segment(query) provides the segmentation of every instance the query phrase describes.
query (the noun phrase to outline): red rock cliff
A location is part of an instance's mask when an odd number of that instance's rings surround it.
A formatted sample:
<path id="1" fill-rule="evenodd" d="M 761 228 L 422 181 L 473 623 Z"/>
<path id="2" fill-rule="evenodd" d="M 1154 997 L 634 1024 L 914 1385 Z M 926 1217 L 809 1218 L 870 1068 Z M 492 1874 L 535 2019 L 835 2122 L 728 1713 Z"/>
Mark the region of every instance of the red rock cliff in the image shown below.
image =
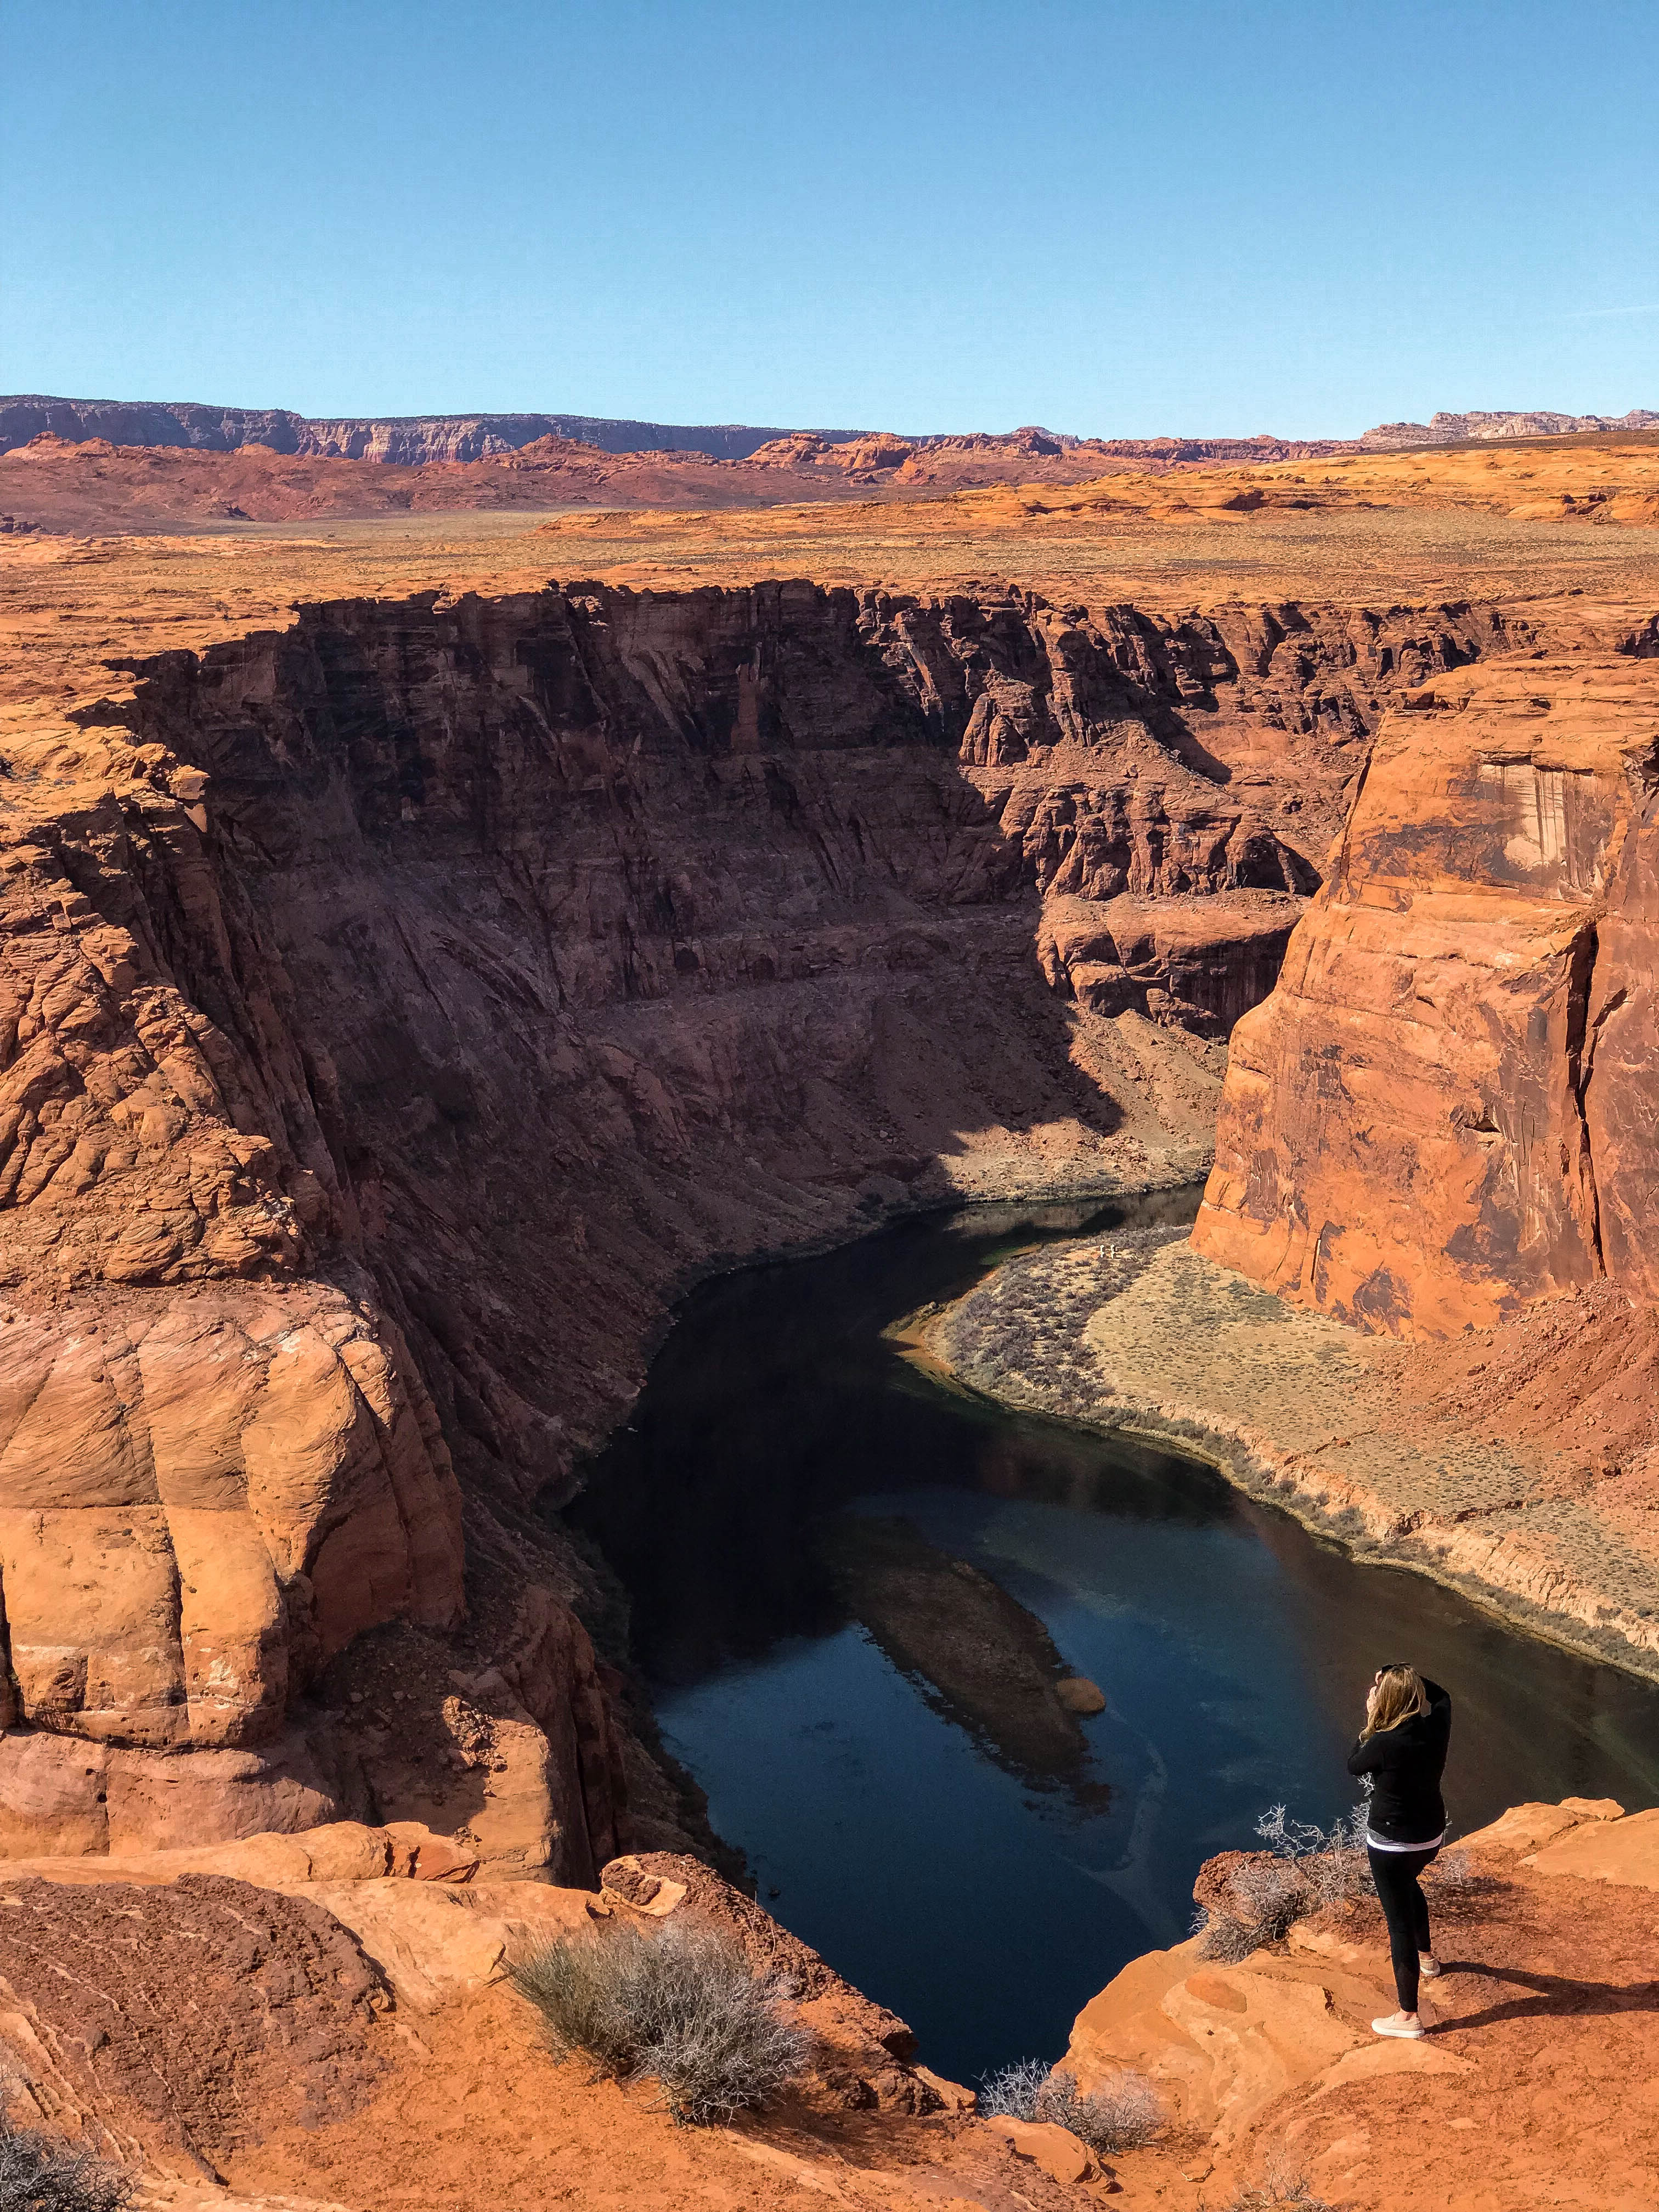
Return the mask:
<path id="1" fill-rule="evenodd" d="M 1297 925 L 1276 991 L 1234 1030 L 1213 1169 L 1194 1239 L 1199 1249 L 1293 1299 L 1369 1328 L 1429 1334 L 1488 1325 L 1533 1301 L 1608 1278 L 1642 1300 L 1659 1291 L 1654 1251 L 1659 1211 L 1652 1079 L 1659 850 L 1659 665 L 1650 655 L 1651 626 L 1608 620 L 1599 653 L 1486 664 L 1440 678 L 1386 715 L 1324 888 Z"/>
<path id="2" fill-rule="evenodd" d="M 0 1583 L 9 1646 L 0 1753 L 0 1849 L 94 1850 L 360 1818 L 419 1818 L 523 1870 L 587 1881 L 622 1841 L 630 1750 L 572 1602 L 579 1577 L 537 1501 L 556 1498 L 629 1400 L 672 1296 L 721 1259 L 838 1234 L 901 1200 L 1178 1176 L 1203 1160 L 1215 1078 L 1203 1043 L 1263 991 L 1379 705 L 1400 688 L 1528 635 L 1491 609 L 1380 617 L 1284 607 L 1198 620 L 1055 610 L 1015 593 L 928 602 L 800 585 L 657 598 L 580 586 L 517 599 L 316 605 L 286 629 L 145 665 L 133 690 L 87 714 L 82 760 L 7 783 L 0 876 Z M 1610 854 L 1624 802 L 1598 768 L 1594 832 Z"/>

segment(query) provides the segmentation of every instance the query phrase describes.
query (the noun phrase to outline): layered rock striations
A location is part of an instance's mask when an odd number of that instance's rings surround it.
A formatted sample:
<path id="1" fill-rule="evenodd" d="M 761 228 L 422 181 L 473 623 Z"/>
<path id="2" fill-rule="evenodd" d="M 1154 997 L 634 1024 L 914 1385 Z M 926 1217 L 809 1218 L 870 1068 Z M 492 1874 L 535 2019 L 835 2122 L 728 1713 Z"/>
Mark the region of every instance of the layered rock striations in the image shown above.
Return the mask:
<path id="1" fill-rule="evenodd" d="M 627 1404 L 672 1296 L 710 1265 L 844 1233 L 896 1203 L 1182 1179 L 1206 1158 L 1215 1036 L 1265 988 L 1381 707 L 1403 686 L 1533 639 L 1533 618 L 1468 606 L 1380 614 L 1285 605 L 1183 618 L 1058 607 L 1000 590 L 938 600 L 798 585 L 660 596 L 600 587 L 307 606 L 289 627 L 143 663 L 131 687 L 79 712 L 80 744 L 13 745 L 0 866 L 4 1212 L 0 1212 L 0 1583 L 9 1645 L 0 1759 L 0 1846 L 98 1852 L 352 1818 L 423 1820 L 511 1872 L 586 1881 L 619 1847 L 676 1837 L 676 1808 L 617 1720 L 618 1687 L 574 1613 L 582 1573 L 541 1510 Z"/>
<path id="2" fill-rule="evenodd" d="M 152 403 L 77 399 L 43 395 L 0 397 L 0 453 L 44 434 L 70 440 L 104 439 L 120 445 L 172 447 L 222 453 L 256 444 L 283 454 L 372 460 L 406 465 L 477 460 L 544 439 L 574 440 L 609 453 L 687 451 L 738 459 L 786 434 L 775 428 L 743 426 L 673 426 L 629 420 L 534 413 L 482 414 L 399 418 L 306 418 L 289 410 L 223 407 L 193 403 Z M 812 437 L 851 438 L 855 433 L 805 433 Z"/>
<path id="3" fill-rule="evenodd" d="M 1466 412 L 1437 412 L 1428 423 L 1401 422 L 1376 426 L 1364 433 L 1358 442 L 1364 447 L 1388 447 L 1590 434 L 1651 432 L 1659 427 L 1659 412 L 1634 407 L 1618 418 L 1594 415 L 1577 416 L 1547 410 L 1473 410 Z"/>
<path id="4" fill-rule="evenodd" d="M 1598 655 L 1487 665 L 1437 679 L 1385 716 L 1326 884 L 1291 936 L 1278 989 L 1235 1030 L 1213 1171 L 1194 1237 L 1200 1250 L 1292 1299 L 1367 1328 L 1431 1334 L 1491 1325 L 1534 1301 L 1608 1280 L 1639 1300 L 1655 1296 L 1652 1055 L 1659 750 L 1659 677 L 1647 627 L 1632 624 Z"/>

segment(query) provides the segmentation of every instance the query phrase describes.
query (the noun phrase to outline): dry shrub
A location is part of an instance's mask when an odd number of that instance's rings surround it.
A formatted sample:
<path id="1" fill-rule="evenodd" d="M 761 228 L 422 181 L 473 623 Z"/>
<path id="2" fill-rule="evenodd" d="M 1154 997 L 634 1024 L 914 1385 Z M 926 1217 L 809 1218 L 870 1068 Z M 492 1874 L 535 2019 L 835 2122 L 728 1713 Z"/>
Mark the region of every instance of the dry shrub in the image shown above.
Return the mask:
<path id="1" fill-rule="evenodd" d="M 1467 1850 L 1455 1846 L 1443 1850 L 1425 1871 L 1425 1879 L 1435 1891 L 1450 1896 L 1473 1895 L 1504 1887 L 1492 1877 L 1481 1875 Z"/>
<path id="2" fill-rule="evenodd" d="M 1030 2121 L 1036 2118 L 1036 2098 L 1048 2078 L 1049 2069 L 1040 2060 L 1033 2058 L 1017 2062 L 981 2077 L 977 2106 L 981 2115 Z"/>
<path id="3" fill-rule="evenodd" d="M 132 2197 L 132 2181 L 121 2169 L 74 2149 L 63 2142 L 33 2131 L 14 2130 L 0 2122 L 0 2212 L 121 2212 Z"/>
<path id="4" fill-rule="evenodd" d="M 1313 2194 L 1306 2178 L 1283 2151 L 1272 2153 L 1265 2162 L 1260 2180 L 1255 2185 L 1240 2188 L 1224 2212 L 1335 2212 L 1328 2201 Z"/>
<path id="5" fill-rule="evenodd" d="M 1086 2094 L 1079 2091 L 1073 2075 L 1061 2070 L 1052 2075 L 1038 2099 L 1039 2117 L 1064 2126 L 1098 2154 L 1110 2154 L 1151 2144 L 1161 2131 L 1164 2118 L 1163 2105 L 1151 2081 L 1127 2068 L 1104 2078 Z"/>
<path id="6" fill-rule="evenodd" d="M 550 2040 L 561 2055 L 580 2051 L 602 2073 L 625 2082 L 654 2078 L 675 2120 L 700 2124 L 728 2119 L 738 2111 L 768 2101 L 808 2064 L 814 2051 L 811 2036 L 787 2016 L 769 1978 L 757 1977 L 738 1949 L 710 1929 L 670 1925 L 650 1936 L 626 1923 L 605 1931 L 556 1940 L 527 1957 L 514 1972 L 514 1984 L 544 2016 Z"/>
<path id="7" fill-rule="evenodd" d="M 1107 2076 L 1090 2092 L 1082 2092 L 1070 2072 L 1048 2069 L 1040 2060 L 1027 2058 L 983 2077 L 979 2096 L 981 2114 L 1051 2123 L 1066 2128 L 1097 2154 L 1109 2154 L 1152 2143 L 1162 2129 L 1165 2114 L 1156 2090 L 1145 2077 L 1127 2069 Z"/>
<path id="8" fill-rule="evenodd" d="M 1367 1816 L 1365 1807 L 1358 1805 L 1346 1819 L 1339 1819 L 1329 1830 L 1288 1819 L 1283 1805 L 1273 1807 L 1256 1822 L 1256 1832 L 1270 1851 L 1288 1860 L 1298 1869 L 1314 1901 L 1311 1909 L 1355 1902 L 1375 1894 L 1365 1843 Z"/>
<path id="9" fill-rule="evenodd" d="M 1283 1804 L 1272 1807 L 1255 1824 L 1265 1850 L 1243 1859 L 1227 1876 L 1228 1909 L 1206 1919 L 1203 1925 L 1203 1956 L 1228 1963 L 1237 1963 L 1267 1943 L 1281 1940 L 1296 1922 L 1333 1905 L 1349 1905 L 1375 1893 L 1364 1842 L 1366 1814 L 1362 1806 L 1328 1829 L 1290 1819 Z"/>

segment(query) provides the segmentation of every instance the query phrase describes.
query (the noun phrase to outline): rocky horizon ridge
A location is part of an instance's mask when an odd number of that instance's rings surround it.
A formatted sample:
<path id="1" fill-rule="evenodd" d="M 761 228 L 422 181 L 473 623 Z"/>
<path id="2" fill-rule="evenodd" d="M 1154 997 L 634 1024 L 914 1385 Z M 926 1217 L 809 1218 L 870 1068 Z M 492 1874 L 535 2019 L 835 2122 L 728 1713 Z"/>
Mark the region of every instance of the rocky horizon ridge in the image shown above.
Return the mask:
<path id="1" fill-rule="evenodd" d="M 571 440 L 612 454 L 646 452 L 702 453 L 723 459 L 744 460 L 776 440 L 807 436 L 836 446 L 880 437 L 925 449 L 975 441 L 1047 441 L 1053 451 L 1100 451 L 1103 457 L 1144 453 L 1189 460 L 1304 459 L 1345 452 L 1486 440 L 1659 430 L 1659 410 L 1633 407 L 1622 416 L 1516 410 L 1438 411 L 1428 423 L 1403 420 L 1376 425 L 1350 439 L 1298 439 L 1267 433 L 1224 436 L 1102 439 L 1024 425 L 1006 432 L 898 434 L 870 430 L 735 424 L 690 425 L 528 410 L 307 417 L 288 408 L 256 409 L 183 401 L 146 402 L 35 394 L 0 395 L 0 453 L 14 450 L 44 433 L 75 441 L 101 437 L 118 445 L 176 447 L 225 453 L 257 444 L 294 457 L 379 460 L 407 465 L 490 458 L 550 437 Z"/>

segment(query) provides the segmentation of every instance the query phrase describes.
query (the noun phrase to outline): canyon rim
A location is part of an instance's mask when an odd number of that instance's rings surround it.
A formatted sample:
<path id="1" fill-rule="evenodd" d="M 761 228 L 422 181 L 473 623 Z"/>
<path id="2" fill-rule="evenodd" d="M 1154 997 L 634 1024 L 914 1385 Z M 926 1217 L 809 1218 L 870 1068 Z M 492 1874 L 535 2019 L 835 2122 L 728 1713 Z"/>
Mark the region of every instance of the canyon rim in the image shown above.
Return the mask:
<path id="1" fill-rule="evenodd" d="M 0 1849 L 40 1946 L 110 1945 L 98 1913 L 140 1912 L 156 1959 L 207 1929 L 235 2002 L 238 1912 L 293 1972 L 280 2106 L 263 2131 L 223 2109 L 184 2041 L 160 2062 L 186 2124 L 68 2046 L 39 1967 L 0 1956 L 34 2109 L 146 2160 L 178 2195 L 385 2202 L 349 2148 L 354 2115 L 400 2172 L 420 2157 L 375 2083 L 477 2069 L 470 2035 L 520 2083 L 539 2063 L 500 1970 L 530 1932 L 690 1907 L 763 1946 L 786 1939 L 707 1867 L 717 1850 L 695 1782 L 664 1756 L 603 1565 L 561 1519 L 591 1455 L 628 1415 L 678 1297 L 721 1269 L 834 1244 L 902 1213 L 983 1200 L 1077 1200 L 1209 1181 L 1196 1228 L 1103 1280 L 1092 1248 L 1060 1243 L 1014 1262 L 929 1322 L 929 1343 L 975 1387 L 1066 1418 L 1177 1435 L 1358 1546 L 1389 1547 L 1535 1629 L 1650 1673 L 1659 1651 L 1652 1263 L 1653 805 L 1659 784 L 1659 447 L 1616 428 L 1559 443 L 1206 461 L 1010 489 L 1002 454 L 943 496 L 492 519 L 209 535 L 122 535 L 133 470 L 84 441 L 19 460 L 70 507 L 3 539 L 6 657 L 0 675 L 0 1585 L 6 1633 Z M 809 2202 L 833 2181 L 850 2203 L 1196 2202 L 1291 2131 L 1353 2203 L 1407 2205 L 1364 2145 L 1380 2089 L 1353 2033 L 1376 1968 L 1375 1930 L 1322 1925 L 1237 1967 L 1161 1954 L 1079 2024 L 1074 2065 L 1150 2068 L 1180 2121 L 1164 2147 L 1061 2174 L 919 2071 L 902 2025 L 809 1954 L 792 1969 L 828 2046 L 818 2107 L 703 2152 L 565 2079 L 566 2185 L 595 2203 L 604 2130 L 622 2130 L 642 2164 L 632 2202 Z M 1536 1974 L 1560 1974 L 1562 1881 L 1613 1895 L 1601 1971 L 1616 1978 L 1651 1881 L 1641 1814 L 1600 1806 L 1477 1846 Z M 1453 2120 L 1485 2112 L 1503 2047 L 1477 2024 L 1431 2072 Z M 1583 2055 L 1613 2080 L 1640 2060 L 1616 2035 Z M 311 470 L 425 466 L 316 456 Z"/>

